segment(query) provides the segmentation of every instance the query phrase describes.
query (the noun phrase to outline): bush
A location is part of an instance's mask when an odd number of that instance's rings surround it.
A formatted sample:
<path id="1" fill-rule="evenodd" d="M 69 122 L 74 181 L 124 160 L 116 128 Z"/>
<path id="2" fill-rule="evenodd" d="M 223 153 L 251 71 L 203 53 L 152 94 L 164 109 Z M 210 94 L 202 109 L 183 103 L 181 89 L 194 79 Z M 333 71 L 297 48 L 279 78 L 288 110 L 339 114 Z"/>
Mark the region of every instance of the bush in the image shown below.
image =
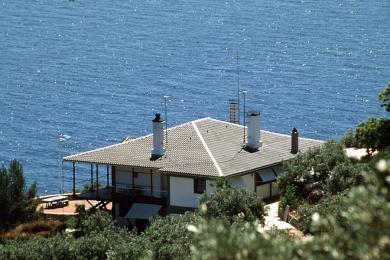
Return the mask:
<path id="1" fill-rule="evenodd" d="M 363 166 L 358 164 L 353 164 L 348 161 L 335 166 L 326 182 L 325 192 L 326 191 L 334 195 L 344 191 L 354 186 L 363 184 L 364 180 L 362 174 L 362 170 Z"/>
<path id="2" fill-rule="evenodd" d="M 342 145 L 334 142 L 326 142 L 321 147 L 313 149 L 301 154 L 284 164 L 284 173 L 278 178 L 278 183 L 281 195 L 281 201 L 283 198 L 284 194 L 288 194 L 287 190 L 290 185 L 295 186 L 297 195 L 299 200 L 306 200 L 314 203 L 321 199 L 324 193 L 322 192 L 327 181 L 332 171 L 337 165 L 350 160 L 344 154 Z"/>
<path id="3" fill-rule="evenodd" d="M 329 250 L 333 251 L 337 258 L 350 259 L 390 259 L 390 223 L 387 218 L 390 214 L 390 160 L 383 159 L 363 172 L 366 185 L 352 188 L 344 200 L 345 209 L 340 211 L 344 221 L 340 222 L 336 215 L 332 212 L 316 219 L 312 225 L 312 230 L 325 230 L 328 232 L 321 232 L 316 238 L 319 246 L 326 246 Z M 321 249 L 325 252 L 325 247 Z"/>
<path id="4" fill-rule="evenodd" d="M 354 135 L 353 131 L 348 131 L 340 140 L 340 145 L 341 143 L 344 147 L 349 148 L 357 147 L 357 142 Z"/>
<path id="5" fill-rule="evenodd" d="M 140 259 L 146 256 L 151 258 L 150 250 L 148 248 L 148 243 L 146 239 L 142 236 L 140 236 L 135 233 L 131 233 L 121 230 L 118 234 L 119 239 L 115 240 L 112 244 L 110 249 L 106 253 L 108 259 L 116 260 L 129 259 Z"/>
<path id="6" fill-rule="evenodd" d="M 355 137 L 359 146 L 363 148 L 367 148 L 367 152 L 371 153 L 373 149 L 374 150 L 386 148 L 388 146 L 390 146 L 390 119 L 380 118 L 371 118 L 366 121 L 361 123 L 357 126 L 356 131 Z"/>
<path id="7" fill-rule="evenodd" d="M 148 242 L 149 249 L 155 259 L 184 259 L 188 257 L 190 253 L 190 247 L 193 241 L 192 234 L 187 229 L 187 225 L 198 223 L 198 217 L 193 213 L 187 213 L 183 216 L 179 217 L 167 217 L 155 219 L 142 235 L 143 239 Z"/>
<path id="8" fill-rule="evenodd" d="M 224 186 L 220 188 L 217 188 L 213 194 L 204 193 L 200 199 L 198 214 L 203 217 L 208 218 L 224 218 L 231 222 L 232 222 L 239 218 L 245 221 L 253 221 L 258 220 L 263 223 L 264 221 L 264 205 L 261 198 L 255 193 L 242 189 L 238 189 Z"/>
<path id="9" fill-rule="evenodd" d="M 280 202 L 280 206 L 283 210 L 287 205 L 291 208 L 289 209 L 297 209 L 299 201 L 298 195 L 297 195 L 296 191 L 296 187 L 293 185 L 288 185 L 286 190 L 285 191 L 282 195 Z"/>
<path id="10" fill-rule="evenodd" d="M 320 230 L 315 230 L 311 229 L 312 224 L 312 220 L 313 214 L 319 214 L 319 216 L 323 216 L 332 215 L 336 218 L 340 225 L 343 221 L 341 214 L 341 212 L 346 209 L 345 205 L 343 204 L 343 200 L 346 195 L 342 193 L 337 195 L 327 196 L 320 200 L 317 204 L 313 205 L 312 204 L 304 203 L 298 207 L 299 215 L 299 228 L 302 232 L 307 233 L 311 233 L 320 231 L 324 233 L 326 227 L 324 227 Z"/>
<path id="11" fill-rule="evenodd" d="M 193 259 L 270 259 L 298 259 L 299 255 L 298 250 L 297 241 L 289 238 L 283 235 L 278 235 L 273 231 L 265 232 L 255 223 L 237 223 L 232 225 L 228 221 L 219 219 L 213 219 L 209 221 L 203 221 L 197 226 L 193 228 L 194 236 L 194 244 L 191 250 Z"/>
<path id="12" fill-rule="evenodd" d="M 87 234 L 94 232 L 98 232 L 106 230 L 110 230 L 114 228 L 114 225 L 111 214 L 108 212 L 100 210 L 96 210 L 96 211 L 89 215 L 85 216 L 85 219 L 81 220 L 81 229 Z"/>
<path id="13" fill-rule="evenodd" d="M 1 240 L 17 239 L 16 238 L 24 240 L 39 237 L 46 237 L 51 236 L 57 233 L 65 230 L 65 225 L 61 222 L 52 220 L 44 221 L 34 221 L 30 223 L 21 224 L 14 229 L 7 232 L 1 236 Z"/>

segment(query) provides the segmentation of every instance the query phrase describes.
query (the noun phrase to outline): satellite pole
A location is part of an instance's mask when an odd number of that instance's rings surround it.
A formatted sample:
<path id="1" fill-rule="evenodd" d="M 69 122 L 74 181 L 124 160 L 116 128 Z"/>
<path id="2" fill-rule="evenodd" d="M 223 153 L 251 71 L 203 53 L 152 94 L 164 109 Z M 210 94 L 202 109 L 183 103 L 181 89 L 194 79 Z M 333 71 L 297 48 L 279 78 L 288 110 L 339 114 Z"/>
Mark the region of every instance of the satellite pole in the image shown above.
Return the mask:
<path id="1" fill-rule="evenodd" d="M 244 131 L 246 131 L 245 126 L 246 128 L 246 120 L 245 122 L 246 117 L 245 113 L 245 109 L 246 103 L 245 105 L 246 100 L 246 96 L 247 92 L 246 90 L 242 90 L 241 92 L 243 96 L 243 102 L 244 100 L 243 109 L 244 113 L 243 120 L 243 142 L 245 145 L 245 136 L 246 132 Z"/>
<path id="2" fill-rule="evenodd" d="M 70 136 L 62 133 L 60 133 L 58 137 L 59 154 L 60 166 L 60 193 L 63 194 L 64 192 L 64 172 L 63 168 L 62 151 L 62 147 L 63 149 L 62 143 L 65 142 L 71 138 Z M 64 147 L 66 145 L 65 143 Z"/>
<path id="3" fill-rule="evenodd" d="M 163 98 L 164 98 L 164 102 L 165 106 L 164 104 L 165 112 L 165 136 L 166 134 L 165 141 L 165 147 L 166 145 L 165 149 L 167 149 L 168 143 L 168 128 L 167 111 L 167 102 L 170 102 L 172 100 L 170 96 L 165 95 Z"/>
<path id="4" fill-rule="evenodd" d="M 237 76 L 237 95 L 238 107 L 240 107 L 240 75 L 239 62 L 238 49 L 237 51 L 236 56 L 236 60 Z"/>

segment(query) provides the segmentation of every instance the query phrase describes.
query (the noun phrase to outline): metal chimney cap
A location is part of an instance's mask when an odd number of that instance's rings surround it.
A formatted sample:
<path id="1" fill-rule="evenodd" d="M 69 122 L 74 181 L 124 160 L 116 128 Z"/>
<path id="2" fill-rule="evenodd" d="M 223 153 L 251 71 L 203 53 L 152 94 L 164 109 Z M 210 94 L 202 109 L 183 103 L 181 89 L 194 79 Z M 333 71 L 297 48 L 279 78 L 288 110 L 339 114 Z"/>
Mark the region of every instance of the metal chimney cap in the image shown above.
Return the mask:
<path id="1" fill-rule="evenodd" d="M 163 119 L 162 121 L 160 113 L 156 113 L 155 115 L 155 119 L 153 119 L 153 122 L 163 122 Z"/>
<path id="2" fill-rule="evenodd" d="M 260 115 L 260 112 L 256 111 L 257 110 L 254 110 L 247 112 L 247 116 L 256 116 Z"/>

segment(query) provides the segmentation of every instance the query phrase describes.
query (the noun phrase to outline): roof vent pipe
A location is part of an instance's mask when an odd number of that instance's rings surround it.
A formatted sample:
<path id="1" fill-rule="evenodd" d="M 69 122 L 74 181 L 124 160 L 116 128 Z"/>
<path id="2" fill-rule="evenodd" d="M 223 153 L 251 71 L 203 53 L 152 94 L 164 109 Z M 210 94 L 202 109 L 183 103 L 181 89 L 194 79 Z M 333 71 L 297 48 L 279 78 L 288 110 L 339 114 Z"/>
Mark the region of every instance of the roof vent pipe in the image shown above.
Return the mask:
<path id="1" fill-rule="evenodd" d="M 294 154 L 298 153 L 298 132 L 296 128 L 294 127 L 291 132 L 291 153 Z"/>
<path id="2" fill-rule="evenodd" d="M 158 113 L 155 114 L 155 119 L 153 119 L 153 145 L 152 156 L 160 156 L 164 155 L 165 151 L 164 144 L 164 122 L 161 118 L 161 115 Z"/>
<path id="3" fill-rule="evenodd" d="M 262 146 L 262 142 L 260 139 L 260 113 L 257 111 L 252 110 L 254 111 L 250 111 L 247 113 L 248 125 L 248 133 L 246 146 L 254 150 L 256 150 L 260 147 Z"/>

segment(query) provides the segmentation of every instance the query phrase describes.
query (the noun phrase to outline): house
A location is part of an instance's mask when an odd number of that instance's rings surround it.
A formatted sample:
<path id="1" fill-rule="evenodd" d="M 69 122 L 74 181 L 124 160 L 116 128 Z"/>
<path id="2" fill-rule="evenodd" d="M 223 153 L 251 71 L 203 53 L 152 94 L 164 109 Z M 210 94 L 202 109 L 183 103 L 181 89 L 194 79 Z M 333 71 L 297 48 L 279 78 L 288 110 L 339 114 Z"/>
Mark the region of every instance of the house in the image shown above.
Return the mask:
<path id="1" fill-rule="evenodd" d="M 227 179 L 233 187 L 246 189 L 257 193 L 265 199 L 279 194 L 276 179 L 282 172 L 282 166 L 283 162 L 292 158 L 299 152 L 321 145 L 321 141 L 299 137 L 295 127 L 290 135 L 286 135 L 260 130 L 260 113 L 251 110 L 247 115 L 247 127 L 210 118 L 205 118 L 193 121 L 170 128 L 165 132 L 163 119 L 157 113 L 153 121 L 153 134 L 129 140 L 113 145 L 65 157 L 64 160 L 73 163 L 73 192 L 75 192 L 76 174 L 76 164 L 83 163 L 91 164 L 91 183 L 93 183 L 93 166 L 105 165 L 107 170 L 107 181 L 112 183 L 105 188 L 99 188 L 84 196 L 105 201 L 113 201 L 113 213 L 117 219 L 147 219 L 162 210 L 166 213 L 179 213 L 196 208 L 201 194 L 205 192 L 213 192 L 210 183 L 214 177 L 222 177 Z M 100 175 L 96 171 L 96 179 Z"/>

